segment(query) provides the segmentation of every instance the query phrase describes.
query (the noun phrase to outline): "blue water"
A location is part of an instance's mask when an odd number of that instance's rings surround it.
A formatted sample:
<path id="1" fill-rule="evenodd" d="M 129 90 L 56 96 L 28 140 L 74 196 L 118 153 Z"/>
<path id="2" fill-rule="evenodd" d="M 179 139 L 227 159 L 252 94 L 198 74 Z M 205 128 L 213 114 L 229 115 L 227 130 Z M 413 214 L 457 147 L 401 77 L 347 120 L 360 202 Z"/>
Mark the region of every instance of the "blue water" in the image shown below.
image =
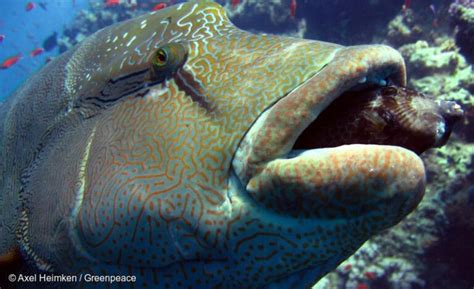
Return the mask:
<path id="1" fill-rule="evenodd" d="M 0 34 L 7 36 L 1 44 L 0 42 L 0 62 L 7 58 L 22 53 L 22 59 L 15 65 L 8 69 L 0 70 L 0 101 L 13 92 L 30 75 L 43 66 L 47 58 L 56 56 L 58 52 L 57 48 L 52 51 L 44 53 L 33 58 L 30 55 L 31 51 L 41 46 L 44 40 L 55 31 L 60 34 L 65 25 L 71 22 L 80 9 L 87 8 L 88 4 L 88 0 L 76 0 L 74 5 L 74 0 L 58 0 L 38 1 L 46 3 L 47 10 L 43 10 L 37 3 L 35 8 L 30 11 L 26 11 L 25 7 L 29 1 L 23 0 L 0 0 L 0 7 L 1 14 L 0 19 Z"/>

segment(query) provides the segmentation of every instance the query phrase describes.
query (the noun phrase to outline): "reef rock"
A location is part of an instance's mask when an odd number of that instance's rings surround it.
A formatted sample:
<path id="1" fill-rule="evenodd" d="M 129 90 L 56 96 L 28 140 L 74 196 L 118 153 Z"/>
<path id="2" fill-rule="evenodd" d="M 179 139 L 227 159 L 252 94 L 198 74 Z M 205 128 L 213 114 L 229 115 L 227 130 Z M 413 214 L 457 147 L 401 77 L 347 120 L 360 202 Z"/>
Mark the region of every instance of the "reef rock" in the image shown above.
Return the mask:
<path id="1" fill-rule="evenodd" d="M 463 53 L 468 60 L 472 63 L 474 62 L 474 1 L 470 0 L 459 1 L 459 0 L 451 4 L 449 11 L 451 18 L 452 23 L 456 28 L 456 43 L 460 48 L 461 53 Z"/>

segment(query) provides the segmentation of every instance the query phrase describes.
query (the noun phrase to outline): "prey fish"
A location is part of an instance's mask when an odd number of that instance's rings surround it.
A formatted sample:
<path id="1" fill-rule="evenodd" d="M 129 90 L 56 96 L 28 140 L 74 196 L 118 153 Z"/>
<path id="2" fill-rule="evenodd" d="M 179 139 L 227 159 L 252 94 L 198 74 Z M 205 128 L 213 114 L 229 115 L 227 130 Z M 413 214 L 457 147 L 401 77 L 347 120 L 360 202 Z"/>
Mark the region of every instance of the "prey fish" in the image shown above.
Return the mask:
<path id="1" fill-rule="evenodd" d="M 369 88 L 357 91 L 350 91 L 343 94 L 318 116 L 318 120 L 310 124 L 298 139 L 294 146 L 296 148 L 310 148 L 333 147 L 354 143 L 369 144 L 395 145 L 404 147 L 419 154 L 433 147 L 441 147 L 447 142 L 455 124 L 463 118 L 464 114 L 462 109 L 456 102 L 437 100 L 433 97 L 408 88 L 390 85 L 383 87 Z"/>

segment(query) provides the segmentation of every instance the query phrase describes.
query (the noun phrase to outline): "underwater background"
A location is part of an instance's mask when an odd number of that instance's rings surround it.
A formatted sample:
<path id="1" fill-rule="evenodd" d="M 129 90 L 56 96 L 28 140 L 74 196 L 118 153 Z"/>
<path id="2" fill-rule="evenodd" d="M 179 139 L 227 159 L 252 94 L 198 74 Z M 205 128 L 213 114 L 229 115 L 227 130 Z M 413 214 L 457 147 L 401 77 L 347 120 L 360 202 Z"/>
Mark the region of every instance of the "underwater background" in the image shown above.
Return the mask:
<path id="1" fill-rule="evenodd" d="M 444 100 L 453 100 L 462 105 L 466 113 L 465 120 L 458 125 L 448 144 L 440 149 L 432 149 L 422 155 L 428 172 L 428 186 L 423 200 L 417 209 L 398 225 L 371 239 L 350 258 L 320 281 L 314 288 L 383 289 L 437 288 L 469 289 L 474 288 L 474 101 L 474 76 L 472 70 L 474 59 L 474 1 L 470 0 L 331 0 L 231 0 L 218 2 L 225 6 L 232 21 L 239 27 L 246 30 L 314 39 L 348 45 L 375 43 L 387 44 L 400 50 L 406 61 L 410 87 Z M 40 1 L 0 0 L 0 101 L 4 100 L 23 82 L 46 63 L 102 27 L 182 1 L 128 0 L 87 1 L 81 0 L 44 0 Z"/>

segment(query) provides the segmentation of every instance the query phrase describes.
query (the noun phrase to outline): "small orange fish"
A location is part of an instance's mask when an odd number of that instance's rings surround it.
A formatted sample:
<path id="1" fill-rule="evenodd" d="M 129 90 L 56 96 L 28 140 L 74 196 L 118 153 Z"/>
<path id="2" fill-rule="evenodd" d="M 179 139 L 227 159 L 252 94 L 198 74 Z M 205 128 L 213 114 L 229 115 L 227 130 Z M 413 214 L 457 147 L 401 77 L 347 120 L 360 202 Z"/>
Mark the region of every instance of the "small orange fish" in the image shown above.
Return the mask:
<path id="1" fill-rule="evenodd" d="M 291 19 L 295 19 L 296 13 L 297 4 L 296 0 L 291 0 L 290 7 L 289 6 L 290 12 L 290 17 Z"/>
<path id="2" fill-rule="evenodd" d="M 111 7 L 116 6 L 120 4 L 120 0 L 106 0 L 105 2 L 105 6 L 107 7 Z"/>
<path id="3" fill-rule="evenodd" d="M 26 5 L 25 9 L 27 12 L 32 10 L 36 7 L 35 3 L 32 2 L 28 2 Z"/>
<path id="4" fill-rule="evenodd" d="M 30 54 L 31 57 L 35 57 L 43 53 L 44 51 L 44 49 L 40 47 L 41 48 L 35 48 Z"/>
<path id="5" fill-rule="evenodd" d="M 235 8 L 240 4 L 240 0 L 231 0 L 231 5 L 234 9 Z"/>
<path id="6" fill-rule="evenodd" d="M 364 275 L 368 280 L 375 280 L 377 278 L 377 274 L 375 272 L 369 271 L 367 272 L 365 272 Z"/>
<path id="7" fill-rule="evenodd" d="M 405 0 L 403 5 L 402 6 L 403 15 L 406 16 L 406 14 L 408 10 L 409 8 L 410 10 L 410 6 L 411 2 L 410 0 Z"/>
<path id="8" fill-rule="evenodd" d="M 166 8 L 167 6 L 167 4 L 165 3 L 159 3 L 157 4 L 150 10 L 155 11 L 160 10 Z"/>
<path id="9" fill-rule="evenodd" d="M 10 57 L 3 61 L 4 62 L 0 65 L 0 69 L 7 69 L 9 68 L 18 62 L 21 58 L 21 54 L 18 54 L 18 55 Z"/>
<path id="10" fill-rule="evenodd" d="M 369 289 L 369 286 L 365 283 L 361 283 L 363 282 L 359 283 L 358 283 L 356 287 L 356 289 Z"/>

